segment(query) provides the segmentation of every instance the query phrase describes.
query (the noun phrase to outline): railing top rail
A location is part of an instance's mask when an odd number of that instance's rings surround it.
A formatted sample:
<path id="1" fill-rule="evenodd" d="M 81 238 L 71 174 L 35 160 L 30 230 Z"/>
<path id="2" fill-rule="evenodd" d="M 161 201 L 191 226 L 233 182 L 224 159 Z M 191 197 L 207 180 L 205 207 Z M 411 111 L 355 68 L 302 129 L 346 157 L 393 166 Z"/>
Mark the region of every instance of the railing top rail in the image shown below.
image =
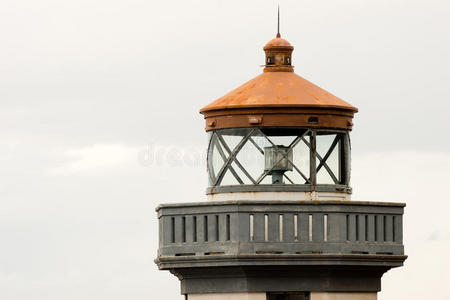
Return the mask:
<path id="1" fill-rule="evenodd" d="M 238 200 L 234 201 L 222 201 L 194 202 L 180 203 L 162 204 L 156 207 L 156 212 L 164 208 L 177 208 L 200 207 L 228 206 L 256 206 L 260 205 L 265 206 L 276 205 L 280 206 L 299 205 L 312 206 L 316 205 L 329 206 L 331 205 L 360 206 L 393 207 L 406 207 L 406 203 L 394 202 L 381 202 L 359 201 L 332 201 L 334 200 L 318 201 L 302 200 L 298 201 L 282 200 L 271 200 L 259 201 Z"/>

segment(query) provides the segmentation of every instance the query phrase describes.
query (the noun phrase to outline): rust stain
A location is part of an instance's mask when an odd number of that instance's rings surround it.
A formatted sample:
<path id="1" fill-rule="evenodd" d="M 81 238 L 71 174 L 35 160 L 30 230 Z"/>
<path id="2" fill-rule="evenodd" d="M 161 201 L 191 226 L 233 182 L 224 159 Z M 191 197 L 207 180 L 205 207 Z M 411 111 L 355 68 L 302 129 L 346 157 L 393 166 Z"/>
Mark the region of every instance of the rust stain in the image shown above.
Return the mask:
<path id="1" fill-rule="evenodd" d="M 264 66 L 264 72 L 223 96 L 200 110 L 207 121 L 206 130 L 254 126 L 267 127 L 285 126 L 290 127 L 295 126 L 344 129 L 351 130 L 353 125 L 352 120 L 354 113 L 359 110 L 350 104 L 317 86 L 300 76 L 294 73 L 291 62 L 293 47 L 288 41 L 278 36 L 263 47 L 266 57 L 266 62 Z M 319 122 L 312 124 L 308 121 L 310 116 L 318 117 Z"/>
<path id="2" fill-rule="evenodd" d="M 275 48 L 284 48 L 288 49 L 293 50 L 294 48 L 288 41 L 280 37 L 276 37 L 268 42 L 264 47 L 263 50 L 269 50 Z"/>
<path id="3" fill-rule="evenodd" d="M 272 107 L 312 107 L 335 108 L 345 109 L 356 112 L 357 108 L 353 106 L 341 99 L 329 93 L 298 75 L 292 72 L 264 72 L 258 76 L 210 104 L 200 110 L 201 113 L 213 110 L 241 108 Z"/>

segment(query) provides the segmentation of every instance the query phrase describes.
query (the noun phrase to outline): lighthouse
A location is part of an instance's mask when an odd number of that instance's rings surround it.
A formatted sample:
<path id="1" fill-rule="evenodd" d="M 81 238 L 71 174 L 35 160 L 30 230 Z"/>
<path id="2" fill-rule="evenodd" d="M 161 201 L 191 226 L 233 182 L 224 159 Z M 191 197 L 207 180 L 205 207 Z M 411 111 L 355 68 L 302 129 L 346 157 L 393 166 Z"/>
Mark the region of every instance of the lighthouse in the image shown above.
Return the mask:
<path id="1" fill-rule="evenodd" d="M 295 73 L 292 63 L 293 46 L 279 34 L 264 46 L 265 58 L 263 73 L 201 109 L 208 137 L 207 160 L 208 183 L 205 196 L 186 203 L 162 204 L 156 208 L 159 221 L 159 248 L 155 261 L 160 270 L 168 270 L 180 280 L 182 294 L 189 300 L 374 300 L 381 289 L 381 279 L 384 273 L 393 268 L 402 266 L 406 258 L 402 239 L 404 203 L 355 201 L 351 199 L 351 132 L 357 108 L 317 86 Z"/>

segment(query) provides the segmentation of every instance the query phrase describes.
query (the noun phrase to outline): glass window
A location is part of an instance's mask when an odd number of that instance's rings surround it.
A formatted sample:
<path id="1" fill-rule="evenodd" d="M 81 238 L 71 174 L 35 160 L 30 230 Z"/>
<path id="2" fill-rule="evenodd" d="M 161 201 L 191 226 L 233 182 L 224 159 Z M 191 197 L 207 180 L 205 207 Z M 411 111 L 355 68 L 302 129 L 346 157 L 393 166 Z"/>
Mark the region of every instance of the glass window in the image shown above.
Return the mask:
<path id="1" fill-rule="evenodd" d="M 340 135 L 336 134 L 318 134 L 316 137 L 316 149 L 317 153 L 316 157 L 317 179 L 317 184 L 337 184 L 340 182 L 339 175 L 339 143 Z"/>
<path id="2" fill-rule="evenodd" d="M 239 185 L 278 184 L 289 185 L 293 184 L 302 185 L 315 183 L 311 176 L 316 175 L 316 184 L 345 184 L 349 169 L 348 164 L 349 150 L 345 139 L 348 134 L 336 132 L 303 128 L 240 128 L 238 129 L 224 129 L 216 130 L 211 134 L 208 155 L 208 169 L 210 180 L 210 186 Z M 311 157 L 314 157 L 312 145 L 316 144 L 315 161 L 316 172 L 311 174 Z"/>

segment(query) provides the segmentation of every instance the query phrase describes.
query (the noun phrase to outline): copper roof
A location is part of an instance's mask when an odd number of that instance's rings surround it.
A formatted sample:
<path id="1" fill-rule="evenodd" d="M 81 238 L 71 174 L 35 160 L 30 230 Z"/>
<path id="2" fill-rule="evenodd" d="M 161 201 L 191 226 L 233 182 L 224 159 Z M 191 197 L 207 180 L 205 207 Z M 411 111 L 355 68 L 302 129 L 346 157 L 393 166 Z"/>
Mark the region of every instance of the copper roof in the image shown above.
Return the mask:
<path id="1" fill-rule="evenodd" d="M 277 48 L 281 47 L 284 48 L 293 49 L 293 46 L 286 40 L 282 38 L 277 36 L 277 37 L 271 40 L 265 45 L 263 49 L 266 50 L 270 48 Z"/>
<path id="2" fill-rule="evenodd" d="M 200 110 L 206 121 L 206 130 L 249 127 L 300 127 L 338 129 L 351 130 L 353 125 L 352 118 L 357 108 L 317 86 L 293 72 L 291 62 L 293 46 L 278 34 L 276 38 L 270 41 L 265 45 L 266 63 L 262 74 L 249 81 L 210 104 Z"/>
<path id="3" fill-rule="evenodd" d="M 356 112 L 357 108 L 317 86 L 293 72 L 265 72 L 237 88 L 215 101 L 200 110 L 201 113 L 208 111 L 241 108 L 256 108 L 293 107 L 324 108 L 337 108 Z"/>

